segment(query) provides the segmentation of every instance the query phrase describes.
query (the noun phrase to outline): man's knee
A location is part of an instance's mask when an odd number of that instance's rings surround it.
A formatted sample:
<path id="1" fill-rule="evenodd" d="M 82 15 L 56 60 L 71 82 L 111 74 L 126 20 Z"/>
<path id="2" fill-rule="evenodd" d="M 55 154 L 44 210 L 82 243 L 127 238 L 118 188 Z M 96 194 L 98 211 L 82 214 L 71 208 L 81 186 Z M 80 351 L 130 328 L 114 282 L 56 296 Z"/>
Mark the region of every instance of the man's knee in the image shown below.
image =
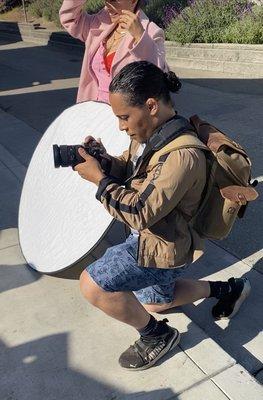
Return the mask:
<path id="1" fill-rule="evenodd" d="M 86 270 L 84 270 L 81 274 L 79 279 L 80 285 L 80 290 L 82 294 L 91 304 L 96 305 L 98 302 L 101 295 L 103 291 L 92 279 Z"/>

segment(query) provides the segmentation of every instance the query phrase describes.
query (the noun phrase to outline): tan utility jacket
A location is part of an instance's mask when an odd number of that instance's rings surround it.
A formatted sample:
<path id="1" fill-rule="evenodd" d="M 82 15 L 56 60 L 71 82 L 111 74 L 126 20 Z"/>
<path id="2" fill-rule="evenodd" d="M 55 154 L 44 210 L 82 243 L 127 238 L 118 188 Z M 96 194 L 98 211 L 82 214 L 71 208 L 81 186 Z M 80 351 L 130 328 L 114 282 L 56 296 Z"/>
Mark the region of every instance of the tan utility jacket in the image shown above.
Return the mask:
<path id="1" fill-rule="evenodd" d="M 193 229 L 189 226 L 188 222 L 197 210 L 206 181 L 206 160 L 203 150 L 193 148 L 174 150 L 157 158 L 153 157 L 151 161 L 134 174 L 132 160 L 136 153 L 139 143 L 132 140 L 129 149 L 117 158 L 112 157 L 111 176 L 103 179 L 100 183 L 96 196 L 112 216 L 130 227 L 139 231 L 138 258 L 138 265 L 145 267 L 172 268 L 181 266 L 195 260 L 203 254 L 204 242 Z M 117 183 L 115 178 L 124 183 Z"/>

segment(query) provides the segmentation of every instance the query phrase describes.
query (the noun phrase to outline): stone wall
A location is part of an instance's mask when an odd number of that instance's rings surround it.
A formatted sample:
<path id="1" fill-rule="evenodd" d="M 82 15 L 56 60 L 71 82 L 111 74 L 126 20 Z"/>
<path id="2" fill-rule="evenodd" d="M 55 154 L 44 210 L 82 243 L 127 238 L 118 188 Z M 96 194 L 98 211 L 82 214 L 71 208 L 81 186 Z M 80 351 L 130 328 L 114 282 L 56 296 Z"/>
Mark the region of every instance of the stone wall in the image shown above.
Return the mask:
<path id="1" fill-rule="evenodd" d="M 258 78 L 263 77 L 263 45 L 222 44 L 191 44 L 183 46 L 174 42 L 166 42 L 166 51 L 168 63 L 174 68 L 184 68 L 222 72 L 239 74 L 243 77 L 250 77 Z"/>

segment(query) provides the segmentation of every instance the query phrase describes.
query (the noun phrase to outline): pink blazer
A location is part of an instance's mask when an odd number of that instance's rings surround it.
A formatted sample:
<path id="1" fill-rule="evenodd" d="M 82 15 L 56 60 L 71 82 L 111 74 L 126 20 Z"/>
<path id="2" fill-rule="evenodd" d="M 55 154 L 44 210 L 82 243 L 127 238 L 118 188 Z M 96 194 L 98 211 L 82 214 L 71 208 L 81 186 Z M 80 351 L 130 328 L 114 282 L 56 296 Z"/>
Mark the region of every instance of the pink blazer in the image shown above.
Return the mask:
<path id="1" fill-rule="evenodd" d="M 109 34 L 113 30 L 114 26 L 111 22 L 108 11 L 104 8 L 96 14 L 90 15 L 82 10 L 85 0 L 64 0 L 59 13 L 61 23 L 70 35 L 85 42 L 85 52 L 81 72 L 77 98 L 77 102 L 97 99 L 98 89 L 98 83 L 95 75 L 91 67 L 91 61 L 100 44 Z M 148 19 L 146 15 L 140 10 L 139 15 L 140 20 L 145 31 L 139 42 L 134 45 L 133 38 L 128 32 L 122 40 L 114 58 L 110 74 L 112 78 L 126 65 L 134 61 L 146 60 L 155 64 L 163 70 L 168 71 L 169 69 L 165 61 L 164 33 L 162 29 Z"/>

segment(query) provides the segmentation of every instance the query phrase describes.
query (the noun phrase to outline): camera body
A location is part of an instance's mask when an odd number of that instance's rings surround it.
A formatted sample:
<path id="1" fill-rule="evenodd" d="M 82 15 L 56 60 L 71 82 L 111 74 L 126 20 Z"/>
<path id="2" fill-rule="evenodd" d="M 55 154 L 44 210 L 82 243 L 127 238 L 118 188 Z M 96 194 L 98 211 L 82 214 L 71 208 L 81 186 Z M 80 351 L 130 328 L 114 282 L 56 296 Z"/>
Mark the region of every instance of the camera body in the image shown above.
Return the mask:
<path id="1" fill-rule="evenodd" d="M 91 140 L 83 145 L 60 145 L 54 144 L 53 147 L 54 164 L 55 168 L 63 167 L 67 167 L 71 166 L 73 168 L 80 163 L 85 162 L 85 159 L 79 154 L 78 149 L 83 148 L 86 152 L 86 153 L 95 158 L 96 158 L 104 170 L 106 170 L 108 165 L 108 161 L 106 157 L 103 157 L 103 150 L 99 143 L 95 140 Z"/>

